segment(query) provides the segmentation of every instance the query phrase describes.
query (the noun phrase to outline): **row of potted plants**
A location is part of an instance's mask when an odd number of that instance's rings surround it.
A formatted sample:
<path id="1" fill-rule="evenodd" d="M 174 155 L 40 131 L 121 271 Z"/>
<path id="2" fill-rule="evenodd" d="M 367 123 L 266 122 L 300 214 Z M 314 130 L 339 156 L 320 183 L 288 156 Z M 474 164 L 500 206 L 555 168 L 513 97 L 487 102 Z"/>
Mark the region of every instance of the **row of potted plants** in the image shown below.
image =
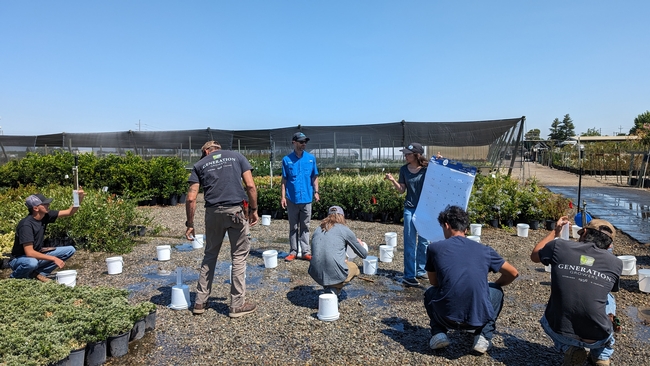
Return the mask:
<path id="1" fill-rule="evenodd" d="M 570 211 L 570 200 L 553 193 L 538 185 L 536 180 L 530 179 L 523 183 L 504 175 L 485 175 L 477 174 L 468 205 L 468 210 L 472 222 L 490 224 L 496 220 L 497 224 L 511 225 L 516 221 L 525 222 L 556 220 Z M 321 218 L 327 215 L 327 209 L 332 205 L 339 205 L 345 210 L 348 218 L 399 222 L 402 217 L 404 200 L 404 195 L 397 192 L 382 174 L 355 176 L 332 174 L 319 176 L 319 185 L 320 201 L 312 203 L 312 217 Z M 280 206 L 280 177 L 255 177 L 255 182 L 258 189 L 258 205 L 264 214 L 272 214 L 279 218 L 285 213 Z"/>
<path id="2" fill-rule="evenodd" d="M 4 334 L 0 339 L 0 365 L 42 365 L 55 364 L 67 358 L 73 351 L 85 349 L 85 353 L 101 361 L 87 362 L 87 364 L 99 364 L 103 362 L 99 353 L 97 346 L 105 343 L 109 338 L 120 335 L 124 338 L 133 340 L 143 335 L 146 328 L 146 316 L 152 315 L 149 329 L 155 328 L 155 317 L 156 305 L 150 302 L 143 302 L 133 305 L 127 301 L 128 291 L 114 288 L 81 286 L 71 287 L 60 285 L 54 282 L 46 283 L 29 280 L 8 279 L 0 281 L 0 334 Z M 106 359 L 106 347 L 102 359 Z M 140 327 L 133 328 L 137 323 Z"/>

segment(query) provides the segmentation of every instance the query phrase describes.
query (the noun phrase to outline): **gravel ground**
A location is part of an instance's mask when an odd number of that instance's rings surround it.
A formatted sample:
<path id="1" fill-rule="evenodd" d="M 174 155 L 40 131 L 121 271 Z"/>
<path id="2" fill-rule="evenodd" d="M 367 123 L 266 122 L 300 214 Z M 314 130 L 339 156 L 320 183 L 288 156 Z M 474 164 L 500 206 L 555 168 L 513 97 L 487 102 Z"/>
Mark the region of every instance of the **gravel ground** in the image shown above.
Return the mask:
<path id="1" fill-rule="evenodd" d="M 287 254 L 287 220 L 273 220 L 270 226 L 257 225 L 251 229 L 253 241 L 247 269 L 247 298 L 259 304 L 257 312 L 238 319 L 229 319 L 228 241 L 224 243 L 207 312 L 200 316 L 193 316 L 189 310 L 172 310 L 167 307 L 171 301 L 171 287 L 176 283 L 175 268 L 182 267 L 185 284 L 189 285 L 193 303 L 202 251 L 189 249 L 183 237 L 185 216 L 183 205 L 172 207 L 142 208 L 152 212 L 156 223 L 168 228 L 160 237 L 145 237 L 132 253 L 124 255 L 124 272 L 119 275 L 108 275 L 105 260 L 109 254 L 80 251 L 68 262 L 68 267 L 78 271 L 77 284 L 96 286 L 105 285 L 130 289 L 133 301 L 150 300 L 158 305 L 157 329 L 138 341 L 131 343 L 129 354 L 118 359 L 109 359 L 107 365 L 291 364 L 366 364 L 523 365 L 561 365 L 561 356 L 554 349 L 538 323 L 550 292 L 550 278 L 541 265 L 532 263 L 529 258 L 530 250 L 547 232 L 543 230 L 530 230 L 528 238 L 516 237 L 516 229 L 483 228 L 481 240 L 494 248 L 521 272 L 519 278 L 505 289 L 505 301 L 491 349 L 483 356 L 469 355 L 473 337 L 464 333 L 450 332 L 452 344 L 442 352 L 428 349 L 429 331 L 428 320 L 422 299 L 427 284 L 422 280 L 420 288 L 405 288 L 400 283 L 403 259 L 401 225 L 350 221 L 350 228 L 369 245 L 371 255 L 379 256 L 378 246 L 384 243 L 384 232 L 398 232 L 398 250 L 392 263 L 380 263 L 377 275 L 358 278 L 345 288 L 339 305 L 340 319 L 333 322 L 324 322 L 317 319 L 319 287 L 307 274 L 308 262 L 299 260 L 289 263 L 279 260 L 277 268 L 265 270 L 261 252 L 271 248 Z M 649 359 L 650 328 L 646 322 L 650 315 L 650 297 L 639 291 L 636 276 L 624 276 L 621 281 L 622 289 L 616 296 L 619 316 L 623 323 L 623 332 L 617 335 L 612 365 L 646 365 Z M 636 255 L 638 268 L 650 268 L 648 249 L 619 231 L 614 248 L 615 255 Z M 156 261 L 156 245 L 173 245 L 170 262 Z M 196 228 L 202 227 L 203 210 L 198 208 L 196 218 Z M 2 278 L 8 276 L 8 270 L 2 270 Z M 319 221 L 312 221 L 313 228 Z"/>

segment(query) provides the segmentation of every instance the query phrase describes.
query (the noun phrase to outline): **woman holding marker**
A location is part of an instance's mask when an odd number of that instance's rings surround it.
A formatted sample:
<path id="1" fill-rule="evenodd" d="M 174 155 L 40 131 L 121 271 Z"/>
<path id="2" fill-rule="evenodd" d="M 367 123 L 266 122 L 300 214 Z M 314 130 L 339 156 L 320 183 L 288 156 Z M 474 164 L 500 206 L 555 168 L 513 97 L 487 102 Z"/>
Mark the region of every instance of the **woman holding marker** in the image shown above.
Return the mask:
<path id="1" fill-rule="evenodd" d="M 390 173 L 386 174 L 385 179 L 389 180 L 400 193 L 406 192 L 404 207 L 403 221 L 404 227 L 403 231 L 404 237 L 404 272 L 403 283 L 408 286 L 420 286 L 416 278 L 427 279 L 427 273 L 425 269 L 426 259 L 426 253 L 428 242 L 426 239 L 418 235 L 415 227 L 412 221 L 412 217 L 417 207 L 424 182 L 425 173 L 427 169 L 428 161 L 424 156 L 424 149 L 420 143 L 413 142 L 403 149 L 399 150 L 404 154 L 407 163 L 400 168 L 398 181 Z"/>

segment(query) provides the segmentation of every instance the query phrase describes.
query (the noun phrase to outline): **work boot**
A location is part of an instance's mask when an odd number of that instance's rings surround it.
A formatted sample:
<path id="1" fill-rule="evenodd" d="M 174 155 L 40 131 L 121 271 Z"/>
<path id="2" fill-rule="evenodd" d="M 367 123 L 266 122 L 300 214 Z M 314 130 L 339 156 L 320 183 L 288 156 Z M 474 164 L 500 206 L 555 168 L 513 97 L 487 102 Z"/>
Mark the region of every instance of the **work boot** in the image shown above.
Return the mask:
<path id="1" fill-rule="evenodd" d="M 245 302 L 241 307 L 235 308 L 230 308 L 229 317 L 233 318 L 240 317 L 253 312 L 255 311 L 257 306 L 254 303 L 250 302 Z"/>

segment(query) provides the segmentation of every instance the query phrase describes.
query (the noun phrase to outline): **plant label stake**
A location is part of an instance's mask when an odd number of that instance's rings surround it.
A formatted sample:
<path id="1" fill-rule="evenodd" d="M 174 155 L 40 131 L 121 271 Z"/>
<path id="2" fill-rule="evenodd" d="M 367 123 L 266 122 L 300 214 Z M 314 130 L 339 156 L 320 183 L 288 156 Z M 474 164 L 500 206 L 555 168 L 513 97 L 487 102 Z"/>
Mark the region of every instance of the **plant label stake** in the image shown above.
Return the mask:
<path id="1" fill-rule="evenodd" d="M 74 155 L 74 165 L 72 169 L 73 173 L 74 184 L 73 197 L 73 207 L 78 207 L 80 206 L 78 189 L 79 190 L 78 169 L 78 155 Z"/>

